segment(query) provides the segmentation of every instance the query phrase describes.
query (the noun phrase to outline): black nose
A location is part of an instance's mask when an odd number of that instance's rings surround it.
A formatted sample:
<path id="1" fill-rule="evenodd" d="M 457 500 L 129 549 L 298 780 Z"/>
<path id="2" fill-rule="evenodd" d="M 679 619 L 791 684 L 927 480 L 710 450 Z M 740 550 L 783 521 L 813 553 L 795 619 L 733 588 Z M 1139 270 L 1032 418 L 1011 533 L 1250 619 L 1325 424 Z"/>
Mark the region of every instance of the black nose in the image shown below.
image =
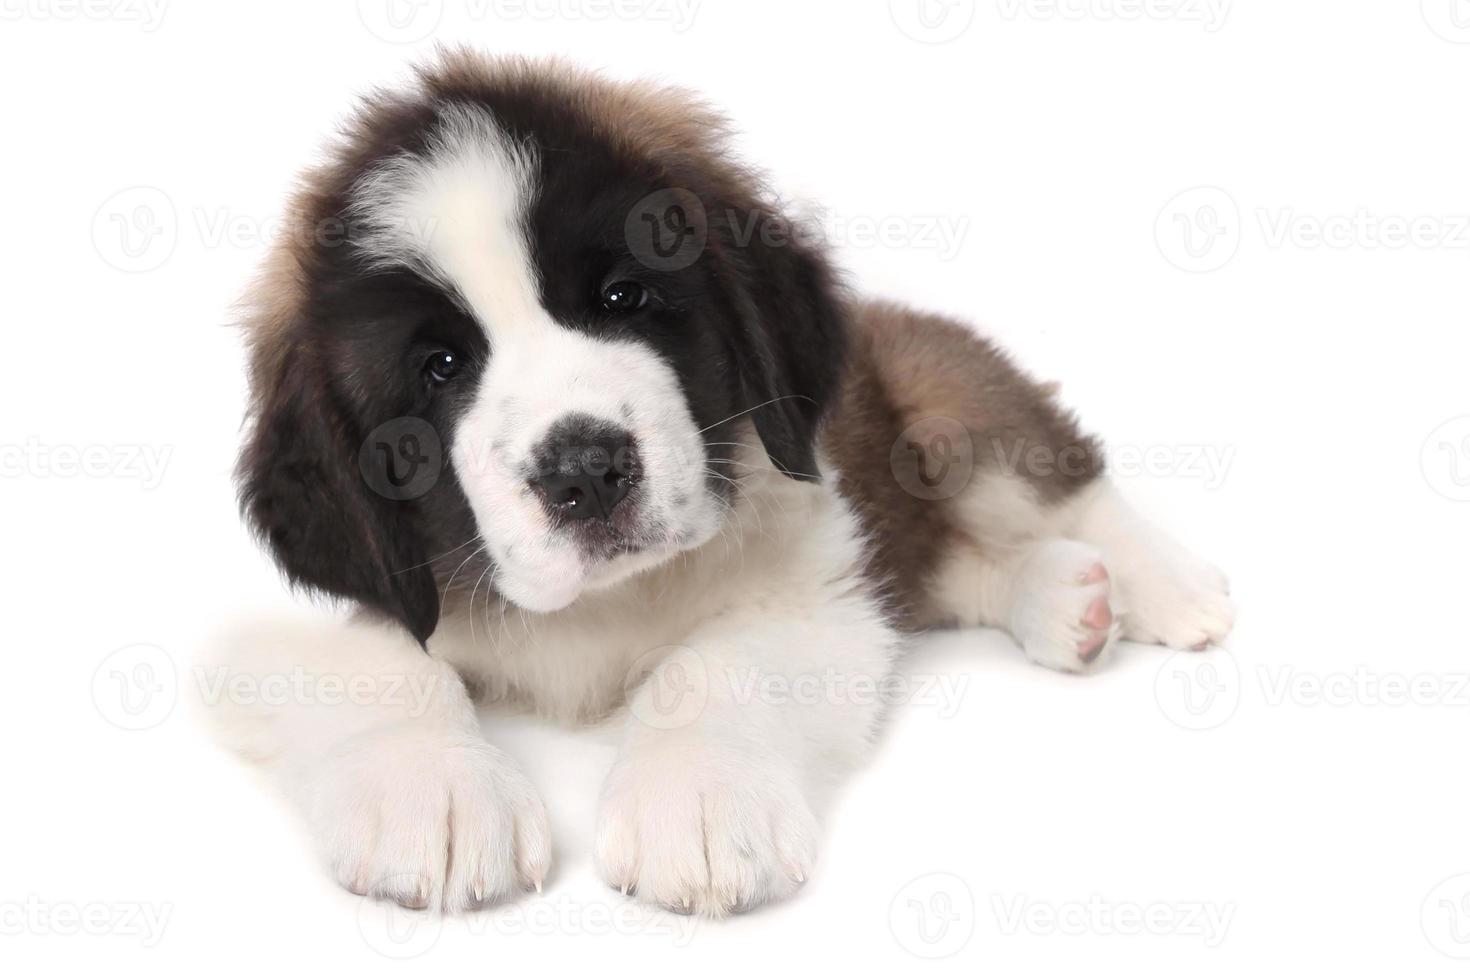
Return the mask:
<path id="1" fill-rule="evenodd" d="M 536 471 L 530 482 L 551 514 L 569 520 L 584 520 L 594 517 L 610 519 L 615 509 L 628 495 L 638 479 L 638 464 L 632 436 L 619 427 L 585 416 L 570 416 L 556 424 L 534 454 Z"/>

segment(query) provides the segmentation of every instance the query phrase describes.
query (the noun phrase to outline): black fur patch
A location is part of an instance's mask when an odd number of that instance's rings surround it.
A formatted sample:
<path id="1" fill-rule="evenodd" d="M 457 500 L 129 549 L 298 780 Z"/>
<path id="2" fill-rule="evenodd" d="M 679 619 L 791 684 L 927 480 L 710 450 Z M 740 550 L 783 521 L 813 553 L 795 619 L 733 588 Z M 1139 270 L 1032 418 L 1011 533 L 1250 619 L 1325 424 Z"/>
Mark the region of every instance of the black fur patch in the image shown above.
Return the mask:
<path id="1" fill-rule="evenodd" d="M 825 258 L 804 243 L 764 233 L 780 217 L 765 205 L 748 175 L 696 141 L 685 149 L 619 132 L 619 120 L 599 114 L 560 78 L 522 73 L 505 82 L 488 72 L 482 77 L 432 78 L 413 96 L 371 100 L 346 136 L 331 166 L 314 173 L 296 218 L 299 228 L 332 231 L 294 243 L 290 266 L 305 285 L 283 322 L 255 331 L 254 428 L 240 466 L 242 505 L 292 582 L 362 603 L 403 624 L 422 644 L 434 632 L 443 595 L 488 577 L 487 557 L 475 551 L 477 526 L 447 455 L 455 427 L 493 350 L 456 299 L 411 272 L 365 270 L 349 216 L 349 189 L 374 163 L 395 152 L 425 152 L 426 140 L 447 105 L 465 102 L 489 113 L 513 139 L 534 149 L 541 171 L 526 231 L 547 311 L 566 328 L 641 341 L 671 364 L 707 443 L 729 443 L 738 422 L 748 415 L 776 466 L 796 479 L 816 479 L 815 443 L 819 424 L 840 383 L 845 347 L 844 308 Z M 650 264 L 640 242 L 629 240 L 630 218 L 650 196 L 677 194 L 677 217 L 701 244 L 686 263 Z M 632 314 L 608 315 L 598 301 L 605 284 L 633 279 L 649 289 L 650 302 Z M 440 348 L 454 351 L 463 367 L 445 384 L 426 381 L 423 364 Z M 397 495 L 393 489 L 419 465 L 437 465 L 441 475 L 421 494 Z M 406 440 L 419 419 L 433 436 Z"/>

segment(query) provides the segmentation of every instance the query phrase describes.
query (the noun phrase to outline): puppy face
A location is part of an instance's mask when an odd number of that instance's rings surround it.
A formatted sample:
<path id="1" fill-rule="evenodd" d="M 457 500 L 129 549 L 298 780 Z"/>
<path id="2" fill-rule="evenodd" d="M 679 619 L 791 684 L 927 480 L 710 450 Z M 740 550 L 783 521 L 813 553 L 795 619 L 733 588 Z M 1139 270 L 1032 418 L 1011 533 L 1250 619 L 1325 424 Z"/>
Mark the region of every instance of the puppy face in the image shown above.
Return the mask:
<path id="1" fill-rule="evenodd" d="M 491 63 L 458 53 L 423 71 L 416 91 L 370 101 L 328 166 L 310 175 L 294 210 L 299 233 L 272 258 L 251 315 L 255 428 L 242 458 L 242 496 L 248 513 L 293 581 L 365 603 L 399 620 L 423 642 L 434 629 L 443 597 L 474 582 L 531 611 L 550 612 L 708 541 L 719 529 L 739 468 L 725 461 L 751 425 L 777 467 L 798 479 L 815 475 L 815 429 L 841 375 L 842 309 L 821 256 L 763 229 L 777 218 L 744 172 L 726 162 L 719 120 L 680 93 L 617 85 L 555 65 Z M 436 480 L 413 494 L 386 493 L 372 472 L 375 435 L 409 427 L 438 449 Z"/>

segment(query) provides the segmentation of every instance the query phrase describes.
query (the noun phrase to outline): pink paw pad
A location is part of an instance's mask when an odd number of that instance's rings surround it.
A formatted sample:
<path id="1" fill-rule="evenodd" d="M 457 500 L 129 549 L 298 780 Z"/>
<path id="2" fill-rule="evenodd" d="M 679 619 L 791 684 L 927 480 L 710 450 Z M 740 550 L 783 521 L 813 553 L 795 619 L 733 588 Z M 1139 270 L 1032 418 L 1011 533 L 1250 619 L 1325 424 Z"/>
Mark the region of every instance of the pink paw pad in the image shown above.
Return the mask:
<path id="1" fill-rule="evenodd" d="M 1096 598 L 1090 603 L 1081 620 L 1081 624 L 1092 633 L 1078 644 L 1078 655 L 1083 663 L 1090 663 L 1099 656 L 1107 644 L 1114 617 L 1108 598 L 1104 595 Z"/>

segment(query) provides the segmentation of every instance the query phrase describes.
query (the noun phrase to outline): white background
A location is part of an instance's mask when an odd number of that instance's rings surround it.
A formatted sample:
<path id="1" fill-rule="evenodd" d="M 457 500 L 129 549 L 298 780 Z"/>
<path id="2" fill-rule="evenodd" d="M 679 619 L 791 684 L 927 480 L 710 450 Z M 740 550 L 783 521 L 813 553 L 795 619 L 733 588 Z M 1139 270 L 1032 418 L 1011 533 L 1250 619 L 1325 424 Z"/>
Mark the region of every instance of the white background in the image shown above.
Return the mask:
<path id="1" fill-rule="evenodd" d="M 0 969 L 13 976 L 87 969 L 122 976 L 403 974 L 395 954 L 462 975 L 847 975 L 1238 977 L 1247 971 L 1463 976 L 1470 941 L 1469 791 L 1466 591 L 1470 533 L 1469 171 L 1470 2 L 1450 0 L 955 0 L 835 3 L 731 2 L 633 2 L 611 15 L 594 0 L 404 3 L 390 22 L 384 0 L 334 4 L 1 0 L 3 351 L 0 361 L 5 637 L 0 693 L 5 758 L 0 829 Z M 237 521 L 229 476 L 243 407 L 241 354 L 228 309 L 259 259 L 288 185 L 359 91 L 395 79 L 438 38 L 505 52 L 560 53 L 625 77 L 653 73 L 702 90 L 741 124 L 744 148 L 796 202 L 826 208 L 838 256 L 862 288 L 974 319 L 1047 379 L 1108 439 L 1122 482 L 1167 525 L 1229 572 L 1242 613 L 1229 649 L 1196 656 L 1128 645 L 1095 677 L 1064 677 L 1027 664 L 1010 640 L 988 631 L 920 641 L 905 672 L 947 683 L 957 700 L 899 705 L 875 757 L 831 812 L 820 870 L 797 900 L 722 924 L 649 916 L 597 882 L 588 861 L 595 794 L 613 751 L 606 736 L 487 716 L 487 731 L 519 759 L 553 811 L 557 866 L 544 898 L 465 921 L 397 919 L 338 890 L 317 864 L 291 813 L 207 742 L 183 705 L 191 659 L 217 623 L 292 603 Z"/>

